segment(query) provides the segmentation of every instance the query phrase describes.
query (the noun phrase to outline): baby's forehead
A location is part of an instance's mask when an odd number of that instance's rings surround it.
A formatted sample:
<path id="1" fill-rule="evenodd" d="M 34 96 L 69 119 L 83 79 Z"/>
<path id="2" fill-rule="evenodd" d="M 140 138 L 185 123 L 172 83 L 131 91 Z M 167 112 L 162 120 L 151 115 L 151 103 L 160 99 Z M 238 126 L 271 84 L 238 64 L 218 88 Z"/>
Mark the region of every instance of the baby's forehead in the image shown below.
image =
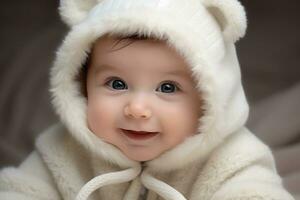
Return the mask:
<path id="1" fill-rule="evenodd" d="M 185 60 L 173 47 L 169 46 L 166 42 L 160 41 L 145 40 L 141 40 L 135 41 L 126 46 L 123 44 L 114 50 L 109 50 L 113 44 L 115 40 L 111 39 L 106 40 L 104 39 L 95 44 L 92 54 L 93 54 L 92 58 L 95 64 L 100 67 L 104 69 L 115 68 L 124 68 L 133 70 L 140 67 L 144 67 L 149 70 L 152 70 L 159 73 L 182 74 L 190 74 L 190 68 Z"/>

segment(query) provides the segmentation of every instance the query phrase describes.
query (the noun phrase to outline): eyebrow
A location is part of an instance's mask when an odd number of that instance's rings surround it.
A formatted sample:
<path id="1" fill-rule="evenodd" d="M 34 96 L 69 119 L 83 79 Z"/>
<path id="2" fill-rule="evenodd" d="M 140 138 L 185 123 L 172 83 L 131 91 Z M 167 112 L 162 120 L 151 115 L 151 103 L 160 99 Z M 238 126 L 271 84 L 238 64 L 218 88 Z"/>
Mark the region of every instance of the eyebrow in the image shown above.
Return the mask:
<path id="1" fill-rule="evenodd" d="M 168 71 L 162 73 L 173 75 L 188 75 L 188 72 L 184 70 L 171 70 L 173 71 Z"/>
<path id="2" fill-rule="evenodd" d="M 102 72 L 105 71 L 114 70 L 118 70 L 118 68 L 111 65 L 106 64 L 102 64 L 96 67 L 96 73 Z"/>
<path id="3" fill-rule="evenodd" d="M 107 64 L 102 64 L 98 66 L 97 67 L 95 73 L 96 74 L 97 74 L 104 71 L 117 71 L 121 70 L 117 67 Z M 170 75 L 189 75 L 189 74 L 186 70 L 180 69 L 176 69 L 178 70 L 162 71 L 159 72 Z"/>

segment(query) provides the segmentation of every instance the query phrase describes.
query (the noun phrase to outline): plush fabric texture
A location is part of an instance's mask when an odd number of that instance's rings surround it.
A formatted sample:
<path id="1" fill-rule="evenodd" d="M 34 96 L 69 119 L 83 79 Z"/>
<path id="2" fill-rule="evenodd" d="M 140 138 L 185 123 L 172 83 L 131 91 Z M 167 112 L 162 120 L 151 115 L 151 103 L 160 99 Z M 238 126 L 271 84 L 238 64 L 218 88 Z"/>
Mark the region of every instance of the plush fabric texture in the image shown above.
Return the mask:
<path id="1" fill-rule="evenodd" d="M 25 199 L 30 197 L 38 199 L 75 199 L 80 200 L 93 199 L 137 199 L 143 186 L 148 189 L 147 200 L 161 199 L 205 199 L 286 199 L 294 199 L 284 189 L 275 167 L 273 157 L 269 149 L 244 127 L 248 114 L 248 106 L 241 83 L 240 70 L 234 44 L 245 33 L 246 19 L 243 7 L 235 0 L 214 1 L 210 0 L 201 1 L 197 0 L 155 0 L 151 1 L 121 0 L 86 1 L 66 0 L 61 2 L 61 16 L 72 29 L 59 49 L 51 74 L 51 90 L 53 97 L 53 104 L 63 124 L 49 130 L 38 139 L 36 152 L 17 169 L 4 169 L 0 175 L 0 193 L 0 197 L 7 199 Z M 80 92 L 80 84 L 76 80 L 79 71 L 85 61 L 94 41 L 106 33 L 119 34 L 131 34 L 136 32 L 161 38 L 167 38 L 167 43 L 175 49 L 184 58 L 191 68 L 194 77 L 198 82 L 197 87 L 203 96 L 205 113 L 199 120 L 198 134 L 188 139 L 176 147 L 154 159 L 143 164 L 129 159 L 118 149 L 96 137 L 88 128 L 86 122 L 86 100 Z"/>
<path id="2" fill-rule="evenodd" d="M 132 176 L 130 181 L 119 184 L 108 185 L 99 189 L 91 195 L 88 199 L 104 199 L 117 200 L 122 199 L 131 200 L 138 199 L 140 191 L 143 186 L 151 188 L 147 194 L 147 199 L 152 200 L 161 199 L 160 195 L 168 199 L 187 199 L 192 200 L 205 199 L 273 199 L 293 199 L 282 187 L 281 180 L 276 171 L 272 154 L 268 147 L 257 139 L 254 135 L 244 128 L 234 133 L 216 149 L 205 163 L 197 161 L 190 165 L 167 173 L 163 172 L 158 172 L 156 168 L 150 167 L 142 167 L 124 168 L 106 161 L 104 157 L 100 157 L 88 151 L 70 135 L 63 125 L 56 125 L 41 135 L 37 140 L 36 149 L 22 164 L 18 169 L 12 168 L 3 169 L 0 176 L 0 192 L 1 199 L 46 199 L 57 200 L 61 199 L 70 200 L 75 199 L 80 189 L 90 180 L 99 175 L 103 177 L 100 181 L 112 183 L 114 178 L 111 174 L 119 173 L 116 180 L 118 182 L 128 179 L 128 174 Z M 126 170 L 133 170 L 127 174 Z M 77 199 L 85 199 L 78 196 Z M 168 185 L 161 184 L 162 182 Z"/>

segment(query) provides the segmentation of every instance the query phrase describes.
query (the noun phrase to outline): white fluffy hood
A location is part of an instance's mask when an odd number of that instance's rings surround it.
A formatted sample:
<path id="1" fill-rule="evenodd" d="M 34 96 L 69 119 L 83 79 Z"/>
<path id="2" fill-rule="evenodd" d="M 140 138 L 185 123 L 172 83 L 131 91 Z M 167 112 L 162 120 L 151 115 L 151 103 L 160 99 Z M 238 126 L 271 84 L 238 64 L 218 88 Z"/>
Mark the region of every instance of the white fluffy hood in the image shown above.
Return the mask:
<path id="1" fill-rule="evenodd" d="M 246 27 L 246 19 L 244 10 L 238 1 L 233 0 L 99 0 L 61 0 L 60 12 L 63 19 L 71 28 L 58 52 L 51 74 L 51 90 L 55 109 L 62 121 L 77 140 L 95 154 L 103 157 L 109 161 L 125 168 L 139 166 L 139 163 L 128 159 L 121 151 L 112 145 L 104 142 L 88 129 L 86 119 L 86 100 L 80 92 L 80 84 L 76 81 L 76 77 L 85 61 L 94 41 L 106 33 L 126 34 L 139 33 L 155 35 L 158 39 L 167 36 L 167 42 L 177 50 L 185 59 L 191 68 L 194 77 L 198 82 L 198 88 L 203 98 L 205 111 L 204 116 L 199 119 L 199 133 L 185 141 L 173 149 L 146 163 L 152 170 L 166 171 L 180 168 L 197 160 L 205 159 L 207 155 L 231 134 L 243 127 L 248 115 L 248 106 L 241 83 L 240 71 L 234 44 L 238 39 L 244 35 Z"/>

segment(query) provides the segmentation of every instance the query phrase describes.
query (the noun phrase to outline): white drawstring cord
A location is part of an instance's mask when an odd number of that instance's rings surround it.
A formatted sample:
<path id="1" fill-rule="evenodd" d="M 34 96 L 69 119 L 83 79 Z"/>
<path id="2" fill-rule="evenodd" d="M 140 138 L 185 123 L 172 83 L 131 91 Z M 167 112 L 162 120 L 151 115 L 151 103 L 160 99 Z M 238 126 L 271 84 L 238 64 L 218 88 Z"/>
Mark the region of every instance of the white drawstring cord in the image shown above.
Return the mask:
<path id="1" fill-rule="evenodd" d="M 90 195 L 96 190 L 103 186 L 111 184 L 116 184 L 130 181 L 132 180 L 139 175 L 141 171 L 141 167 L 135 167 L 137 168 L 132 168 L 117 172 L 113 172 L 101 175 L 98 176 L 92 179 L 81 188 L 75 199 L 76 200 L 87 200 Z"/>
<path id="2" fill-rule="evenodd" d="M 131 181 L 139 175 L 141 171 L 140 165 L 139 167 L 127 169 L 122 171 L 117 172 L 113 172 L 101 175 L 98 176 L 92 179 L 81 188 L 75 199 L 76 200 L 87 200 L 90 195 L 96 190 L 106 185 L 122 183 Z M 175 189 L 169 185 L 153 177 L 146 172 L 141 173 L 141 181 L 146 188 L 152 190 L 158 194 L 166 200 L 186 200 L 186 198 L 179 192 Z"/>
<path id="3" fill-rule="evenodd" d="M 141 175 L 141 180 L 145 187 L 146 187 L 149 189 L 154 191 L 166 200 L 186 200 L 186 198 L 179 192 L 169 185 L 151 176 L 146 172 L 143 172 Z"/>

